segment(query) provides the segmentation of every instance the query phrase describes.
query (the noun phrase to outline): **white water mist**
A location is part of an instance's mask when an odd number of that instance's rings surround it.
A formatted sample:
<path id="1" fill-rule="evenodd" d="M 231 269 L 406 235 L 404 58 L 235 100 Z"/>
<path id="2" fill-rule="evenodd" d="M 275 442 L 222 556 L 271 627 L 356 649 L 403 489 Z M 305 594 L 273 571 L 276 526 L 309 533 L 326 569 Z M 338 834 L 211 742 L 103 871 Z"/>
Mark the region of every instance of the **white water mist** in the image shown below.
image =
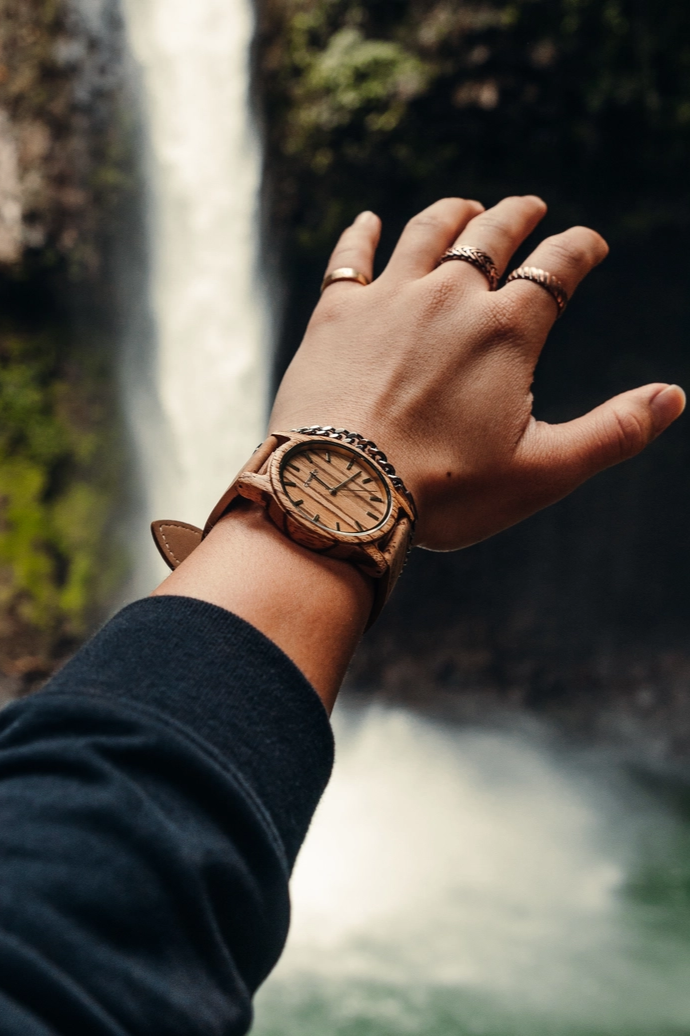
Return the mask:
<path id="1" fill-rule="evenodd" d="M 250 0 L 124 0 L 127 34 L 140 84 L 140 101 L 147 145 L 149 269 L 147 286 L 152 330 L 130 345 L 125 398 L 144 490 L 143 513 L 138 516 L 137 591 L 146 592 L 155 576 L 153 547 L 146 528 L 152 518 L 173 517 L 199 524 L 261 438 L 265 417 L 269 363 L 267 305 L 258 262 L 258 203 L 261 168 L 260 150 L 248 107 L 249 51 L 254 25 Z"/>
<path id="2" fill-rule="evenodd" d="M 258 999 L 256 1036 L 338 1034 L 422 1036 L 480 1034 L 490 1036 L 633 1035 L 685 1030 L 690 1014 L 690 945 L 677 939 L 664 912 L 629 899 L 625 890 L 635 873 L 648 867 L 676 866 L 666 855 L 676 836 L 670 818 L 636 789 L 614 762 L 594 753 L 559 751 L 544 735 L 463 729 L 411 715 L 402 709 L 374 708 L 336 712 L 337 765 L 299 859 L 292 882 L 293 922 L 286 953 Z"/>

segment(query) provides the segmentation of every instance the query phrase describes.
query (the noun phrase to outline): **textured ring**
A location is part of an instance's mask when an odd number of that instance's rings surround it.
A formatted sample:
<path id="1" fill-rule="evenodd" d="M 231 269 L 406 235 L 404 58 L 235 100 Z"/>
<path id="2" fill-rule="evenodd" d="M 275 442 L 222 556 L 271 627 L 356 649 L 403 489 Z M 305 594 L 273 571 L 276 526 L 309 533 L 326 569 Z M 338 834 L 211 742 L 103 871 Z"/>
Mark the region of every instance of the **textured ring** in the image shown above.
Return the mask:
<path id="1" fill-rule="evenodd" d="M 370 279 L 363 273 L 353 268 L 338 268 L 325 276 L 321 286 L 321 294 L 330 285 L 337 281 L 353 281 L 365 286 L 371 283 Z"/>
<path id="2" fill-rule="evenodd" d="M 506 284 L 516 280 L 528 280 L 542 287 L 552 296 L 558 307 L 558 318 L 562 315 L 569 301 L 567 293 L 561 281 L 554 275 L 540 268 L 526 266 L 518 268 L 512 272 L 506 280 Z"/>
<path id="3" fill-rule="evenodd" d="M 459 246 L 448 249 L 440 258 L 438 265 L 453 260 L 464 261 L 476 267 L 487 279 L 489 283 L 489 290 L 494 291 L 498 288 L 499 272 L 493 260 L 488 254 L 477 248 L 470 246 Z"/>

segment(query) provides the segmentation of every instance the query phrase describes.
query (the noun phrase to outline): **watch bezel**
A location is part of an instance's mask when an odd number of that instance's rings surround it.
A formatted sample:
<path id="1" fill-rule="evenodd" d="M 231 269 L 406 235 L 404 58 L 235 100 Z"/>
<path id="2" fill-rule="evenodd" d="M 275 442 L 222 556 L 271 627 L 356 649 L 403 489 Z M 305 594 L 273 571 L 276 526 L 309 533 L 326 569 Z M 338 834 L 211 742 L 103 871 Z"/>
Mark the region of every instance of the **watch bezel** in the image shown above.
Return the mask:
<path id="1" fill-rule="evenodd" d="M 277 448 L 271 456 L 267 472 L 275 498 L 291 521 L 311 536 L 315 535 L 326 540 L 354 546 L 359 544 L 376 543 L 386 536 L 396 524 L 398 508 L 393 486 L 385 472 L 362 451 L 347 443 L 333 441 L 326 436 L 304 436 L 294 436 L 292 440 Z M 362 465 L 373 470 L 385 487 L 387 509 L 385 518 L 372 529 L 361 532 L 345 532 L 331 529 L 309 519 L 296 508 L 282 484 L 281 474 L 291 455 L 304 451 L 305 446 L 342 450 L 355 456 Z"/>

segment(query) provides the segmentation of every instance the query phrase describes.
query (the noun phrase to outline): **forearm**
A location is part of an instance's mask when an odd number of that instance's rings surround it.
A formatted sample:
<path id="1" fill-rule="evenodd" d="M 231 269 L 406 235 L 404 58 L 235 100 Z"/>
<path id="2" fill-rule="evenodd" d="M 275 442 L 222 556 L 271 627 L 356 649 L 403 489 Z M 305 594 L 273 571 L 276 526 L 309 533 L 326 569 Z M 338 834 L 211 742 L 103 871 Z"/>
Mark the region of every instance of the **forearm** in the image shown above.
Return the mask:
<path id="1" fill-rule="evenodd" d="M 330 714 L 349 661 L 363 632 L 372 605 L 373 585 L 353 564 L 329 559 L 298 546 L 282 534 L 258 506 L 244 502 L 216 526 L 190 557 L 157 588 L 154 595 L 176 595 L 199 599 L 227 609 L 253 625 L 285 652 L 311 682 Z"/>
<path id="2" fill-rule="evenodd" d="M 102 1035 L 161 1031 L 182 1036 L 211 1031 L 240 1036 L 250 1024 L 250 996 L 276 960 L 286 935 L 288 916 L 287 878 L 332 764 L 332 736 L 323 706 L 295 665 L 263 635 L 229 612 L 198 600 L 171 596 L 146 599 L 124 609 L 39 693 L 6 709 L 0 717 L 0 1011 L 3 1034 L 90 1033 Z"/>

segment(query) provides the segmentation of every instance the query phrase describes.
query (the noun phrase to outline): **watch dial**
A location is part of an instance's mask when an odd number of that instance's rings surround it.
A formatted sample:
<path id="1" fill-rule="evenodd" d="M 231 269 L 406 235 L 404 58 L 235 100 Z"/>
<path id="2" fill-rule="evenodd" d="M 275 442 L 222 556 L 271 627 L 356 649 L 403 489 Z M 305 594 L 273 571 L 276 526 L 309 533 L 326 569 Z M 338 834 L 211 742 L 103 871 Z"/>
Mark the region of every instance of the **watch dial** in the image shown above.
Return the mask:
<path id="1" fill-rule="evenodd" d="M 337 443 L 311 443 L 305 442 L 288 451 L 281 462 L 280 475 L 282 486 L 292 505 L 305 519 L 324 529 L 348 535 L 357 536 L 374 531 L 386 521 L 391 511 L 391 498 L 387 484 L 375 466 L 357 451 Z"/>

